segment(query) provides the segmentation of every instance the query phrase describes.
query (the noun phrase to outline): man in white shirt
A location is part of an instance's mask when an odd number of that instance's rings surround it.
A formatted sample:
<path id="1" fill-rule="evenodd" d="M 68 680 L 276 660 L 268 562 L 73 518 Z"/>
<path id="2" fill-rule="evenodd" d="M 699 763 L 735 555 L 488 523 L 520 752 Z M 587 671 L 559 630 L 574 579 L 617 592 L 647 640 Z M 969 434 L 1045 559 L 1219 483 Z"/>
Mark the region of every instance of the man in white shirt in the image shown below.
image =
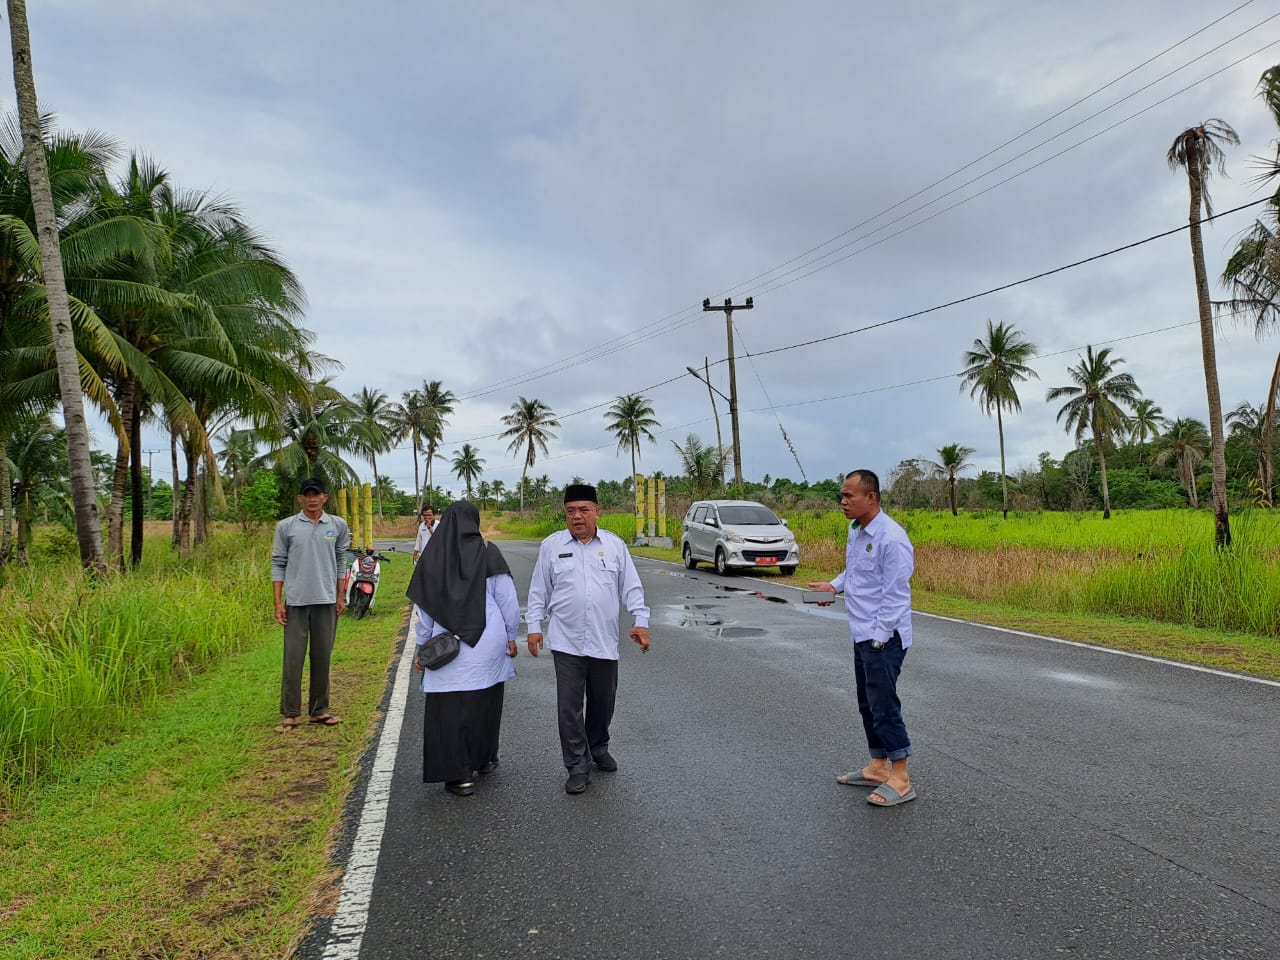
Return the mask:
<path id="1" fill-rule="evenodd" d="M 529 652 L 536 657 L 544 645 L 543 622 L 548 623 L 545 643 L 553 652 L 557 682 L 558 726 L 564 764 L 569 773 L 564 789 L 572 795 L 586 791 L 593 762 L 600 771 L 614 772 L 618 765 L 609 752 L 609 728 L 614 712 L 618 673 L 618 613 L 620 600 L 635 619 L 629 636 L 646 653 L 649 647 L 648 612 L 640 579 L 625 543 L 618 536 L 598 528 L 599 507 L 594 486 L 571 483 L 565 490 L 566 530 L 550 535 L 542 542 L 528 593 L 527 619 Z"/>
<path id="2" fill-rule="evenodd" d="M 830 582 L 810 582 L 809 588 L 834 593 L 844 592 L 851 639 L 854 647 L 857 700 L 871 759 L 866 767 L 836 776 L 838 783 L 874 787 L 867 802 L 876 806 L 894 806 L 916 798 L 908 773 L 908 759 L 914 752 L 902 717 L 897 683 L 912 635 L 910 578 L 913 572 L 913 547 L 904 529 L 881 510 L 879 480 L 871 470 L 854 470 L 847 475 L 840 491 L 841 509 L 851 522 L 846 551 L 846 569 Z"/>
<path id="3" fill-rule="evenodd" d="M 433 508 L 429 505 L 424 505 L 421 511 L 420 522 L 412 554 L 412 560 L 415 565 L 431 536 L 435 525 L 435 517 Z"/>

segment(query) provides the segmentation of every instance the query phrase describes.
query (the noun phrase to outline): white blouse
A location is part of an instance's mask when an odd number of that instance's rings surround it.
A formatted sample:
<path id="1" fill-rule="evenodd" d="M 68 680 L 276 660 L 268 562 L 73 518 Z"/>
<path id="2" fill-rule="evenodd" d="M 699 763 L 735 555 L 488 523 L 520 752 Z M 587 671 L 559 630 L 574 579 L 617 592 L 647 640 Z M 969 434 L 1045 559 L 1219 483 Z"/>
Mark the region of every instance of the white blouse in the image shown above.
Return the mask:
<path id="1" fill-rule="evenodd" d="M 436 693 L 481 690 L 515 677 L 515 671 L 511 659 L 507 656 L 508 642 L 515 640 L 518 634 L 520 610 L 514 581 L 508 573 L 486 578 L 486 626 L 480 639 L 474 647 L 462 642 L 459 654 L 454 660 L 440 669 L 423 671 L 422 689 L 424 693 Z M 415 605 L 416 619 L 416 644 L 420 646 L 435 636 L 449 631 L 434 621 L 428 613 Z"/>

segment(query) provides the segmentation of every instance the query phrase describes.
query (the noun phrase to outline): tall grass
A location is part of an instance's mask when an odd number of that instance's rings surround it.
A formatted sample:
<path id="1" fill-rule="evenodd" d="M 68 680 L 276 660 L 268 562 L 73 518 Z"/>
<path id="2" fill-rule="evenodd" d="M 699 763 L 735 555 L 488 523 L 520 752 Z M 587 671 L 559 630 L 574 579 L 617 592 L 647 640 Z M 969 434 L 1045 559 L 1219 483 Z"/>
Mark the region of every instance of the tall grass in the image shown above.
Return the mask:
<path id="1" fill-rule="evenodd" d="M 127 726 L 132 711 L 164 695 L 173 685 L 220 656 L 238 649 L 244 637 L 258 631 L 271 612 L 266 540 L 223 533 L 190 559 L 174 559 L 163 542 L 148 543 L 150 558 L 139 572 L 92 581 L 84 576 L 75 560 L 37 555 L 31 566 L 7 568 L 0 603 L 0 801 L 6 802 L 62 759 Z"/>
<path id="2" fill-rule="evenodd" d="M 1280 637 L 1280 516 L 1266 511 L 1244 511 L 1232 517 L 1233 547 L 1220 552 L 1213 547 L 1213 517 L 1208 511 L 1165 510 L 1120 513 L 1105 521 L 1097 514 L 1048 513 L 1017 515 L 1003 521 L 998 512 L 951 516 L 948 512 L 912 511 L 896 514 L 916 544 L 916 585 L 939 593 L 1036 610 L 1067 613 L 1096 613 Z"/>

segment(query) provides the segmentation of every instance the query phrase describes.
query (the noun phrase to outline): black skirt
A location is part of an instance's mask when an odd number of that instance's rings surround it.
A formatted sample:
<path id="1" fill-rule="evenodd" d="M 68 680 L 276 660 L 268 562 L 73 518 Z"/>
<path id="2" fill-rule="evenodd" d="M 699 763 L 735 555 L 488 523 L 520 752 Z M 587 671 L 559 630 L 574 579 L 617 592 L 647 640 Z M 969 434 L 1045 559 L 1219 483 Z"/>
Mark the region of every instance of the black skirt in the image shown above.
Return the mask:
<path id="1" fill-rule="evenodd" d="M 499 737 L 505 684 L 501 682 L 483 690 L 434 693 L 426 693 L 423 752 L 423 783 L 471 781 L 476 771 L 498 757 Z"/>

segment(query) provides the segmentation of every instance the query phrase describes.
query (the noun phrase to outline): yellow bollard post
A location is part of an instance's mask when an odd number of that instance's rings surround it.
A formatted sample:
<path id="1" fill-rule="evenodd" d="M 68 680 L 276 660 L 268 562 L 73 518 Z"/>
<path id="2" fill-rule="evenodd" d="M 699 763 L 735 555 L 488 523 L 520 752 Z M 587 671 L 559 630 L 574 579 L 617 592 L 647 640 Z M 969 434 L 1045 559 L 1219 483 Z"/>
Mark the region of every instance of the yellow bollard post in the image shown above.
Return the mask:
<path id="1" fill-rule="evenodd" d="M 373 506 L 372 483 L 364 483 L 362 491 L 362 495 L 364 511 L 363 530 L 365 537 L 365 544 L 366 548 L 374 547 L 373 534 Z"/>
<path id="2" fill-rule="evenodd" d="M 345 519 L 347 518 L 346 492 L 345 488 L 339 488 L 336 492 L 336 500 L 334 508 L 335 513 Z"/>
<path id="3" fill-rule="evenodd" d="M 635 535 L 637 539 L 643 536 L 644 502 L 644 494 L 643 494 L 645 478 L 642 474 L 638 473 L 634 475 L 635 498 L 635 512 L 636 518 Z"/>
<path id="4" fill-rule="evenodd" d="M 647 523 L 648 535 L 651 539 L 655 534 L 656 490 L 656 481 L 651 477 L 648 482 L 647 503 Z"/>
<path id="5" fill-rule="evenodd" d="M 355 550 L 359 549 L 361 517 L 357 492 L 358 488 L 350 487 L 344 489 L 350 509 L 347 518 L 351 534 L 351 549 Z"/>
<path id="6" fill-rule="evenodd" d="M 667 537 L 666 495 L 665 484 L 665 479 L 658 478 L 657 508 L 658 537 Z"/>

